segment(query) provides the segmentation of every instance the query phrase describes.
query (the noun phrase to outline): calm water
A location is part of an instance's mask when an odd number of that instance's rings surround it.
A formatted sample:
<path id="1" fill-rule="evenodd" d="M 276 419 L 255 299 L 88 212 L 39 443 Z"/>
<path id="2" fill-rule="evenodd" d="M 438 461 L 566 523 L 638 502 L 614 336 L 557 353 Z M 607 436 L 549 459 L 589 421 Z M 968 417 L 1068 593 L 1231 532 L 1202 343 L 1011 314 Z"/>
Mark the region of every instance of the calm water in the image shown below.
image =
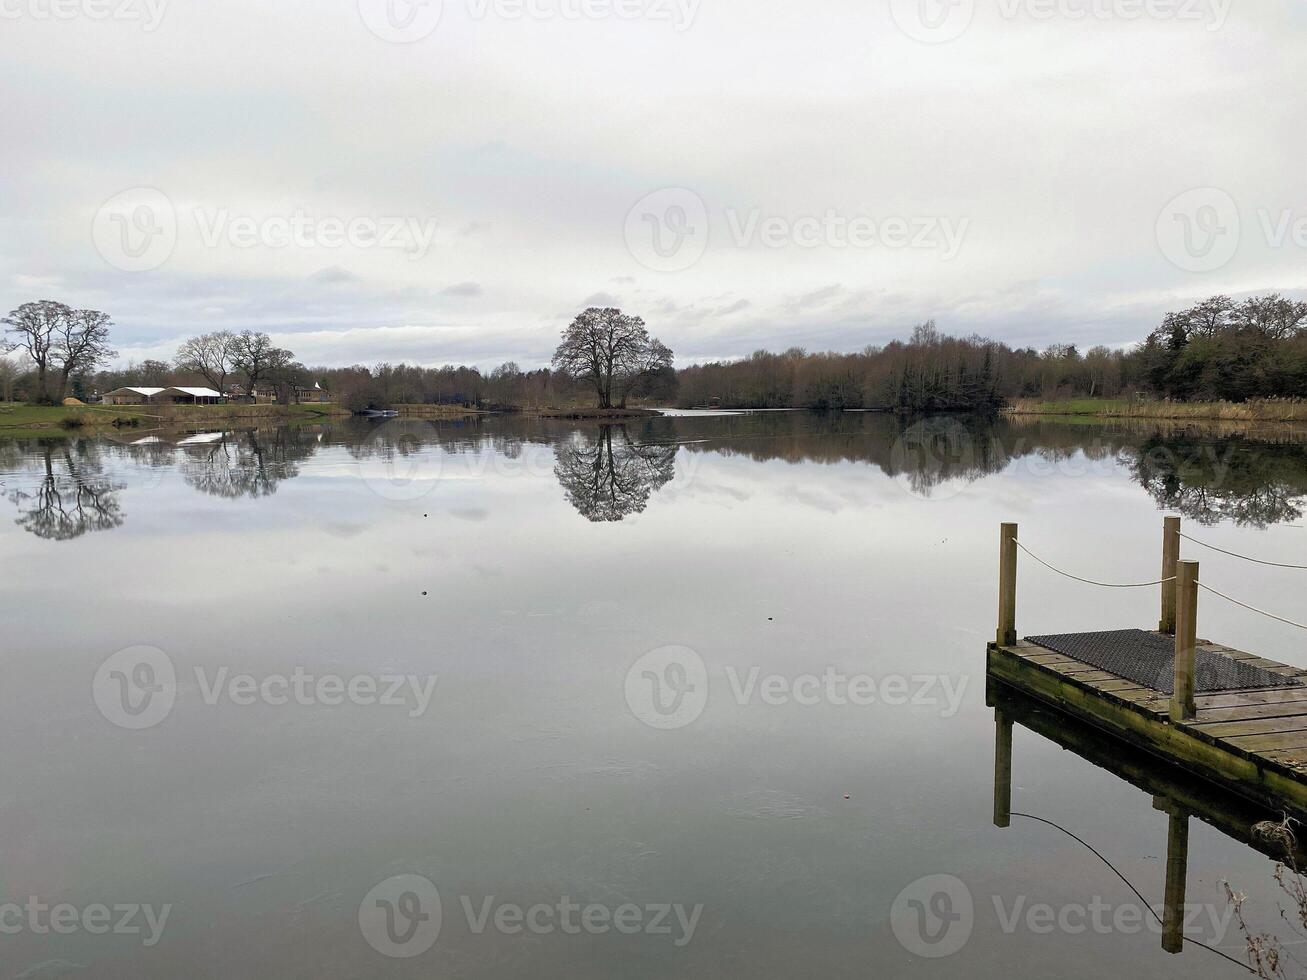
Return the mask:
<path id="1" fill-rule="evenodd" d="M 1024 818 L 993 827 L 994 711 L 985 704 L 984 648 L 994 629 L 998 522 L 1018 520 L 1023 542 L 1042 557 L 1091 578 L 1138 582 L 1157 577 L 1162 513 L 1184 513 L 1187 532 L 1223 547 L 1292 563 L 1307 560 L 1300 500 L 1307 494 L 1307 439 L 1285 430 L 1256 441 L 1218 432 L 1057 424 L 980 426 L 939 418 L 907 428 L 881 415 L 688 415 L 615 428 L 498 418 L 458 425 L 408 421 L 192 434 L 0 441 L 0 544 L 5 664 L 0 853 L 4 902 L 69 904 L 60 933 L 26 910 L 0 916 L 3 976 L 422 977 L 1240 977 L 1241 969 L 1195 946 L 1169 956 L 1130 891 L 1087 850 L 1052 827 Z M 1098 847 L 1151 902 L 1161 902 L 1169 819 L 1146 790 L 1113 772 L 1115 752 L 1070 751 L 1017 719 L 1012 808 L 1056 821 Z M 1254 923 L 1276 927 L 1271 860 L 1197 817 L 1190 822 L 1187 900 L 1196 906 L 1193 936 L 1239 956 L 1241 936 L 1209 920 L 1224 913 L 1223 878 L 1249 894 Z M 1156 589 L 1099 591 L 1055 576 L 1022 557 L 1017 623 L 1023 634 L 1156 623 Z M 1185 543 L 1206 579 L 1272 610 L 1302 618 L 1302 574 L 1250 565 Z M 1205 598 L 1199 632 L 1292 663 L 1307 664 L 1297 631 Z M 162 926 L 104 930 L 96 907 L 141 904 L 169 911 Z M 970 895 L 939 901 L 934 875 L 954 875 Z"/>

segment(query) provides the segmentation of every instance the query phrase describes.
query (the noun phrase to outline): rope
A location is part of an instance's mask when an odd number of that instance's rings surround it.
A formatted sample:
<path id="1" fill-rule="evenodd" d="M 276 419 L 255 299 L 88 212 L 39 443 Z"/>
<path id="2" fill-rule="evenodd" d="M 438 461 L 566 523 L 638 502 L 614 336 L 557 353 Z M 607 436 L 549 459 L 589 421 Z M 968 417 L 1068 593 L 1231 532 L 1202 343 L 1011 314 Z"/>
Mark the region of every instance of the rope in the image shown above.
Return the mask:
<path id="1" fill-rule="evenodd" d="M 1196 539 L 1184 533 L 1180 533 L 1180 537 L 1206 548 L 1234 557 L 1259 564 L 1273 567 L 1295 569 L 1307 569 L 1307 565 L 1272 562 L 1229 551 Z"/>
<path id="2" fill-rule="evenodd" d="M 1307 630 L 1307 625 L 1290 620 L 1250 605 L 1227 595 L 1201 582 L 1195 582 L 1199 587 L 1223 599 L 1250 611 L 1257 613 L 1282 623 L 1302 629 Z"/>
<path id="3" fill-rule="evenodd" d="M 1103 854 L 1086 841 L 1060 825 L 1050 820 L 1030 814 L 1010 810 L 1011 815 L 1034 820 L 1055 828 L 1081 844 L 1102 861 L 1136 896 L 1159 923 L 1164 925 L 1162 918 L 1158 916 L 1154 908 L 1141 893 Z M 1213 952 L 1252 973 L 1258 972 L 1250 966 L 1218 949 L 1191 938 L 1185 937 L 1184 941 Z"/>
<path id="4" fill-rule="evenodd" d="M 1152 582 L 1136 583 L 1105 583 L 1077 576 L 1056 567 L 1041 559 L 1018 541 L 1013 542 L 1031 558 L 1053 571 L 1068 578 L 1091 585 L 1110 588 L 1136 588 L 1157 586 L 1175 580 L 1174 576 Z"/>

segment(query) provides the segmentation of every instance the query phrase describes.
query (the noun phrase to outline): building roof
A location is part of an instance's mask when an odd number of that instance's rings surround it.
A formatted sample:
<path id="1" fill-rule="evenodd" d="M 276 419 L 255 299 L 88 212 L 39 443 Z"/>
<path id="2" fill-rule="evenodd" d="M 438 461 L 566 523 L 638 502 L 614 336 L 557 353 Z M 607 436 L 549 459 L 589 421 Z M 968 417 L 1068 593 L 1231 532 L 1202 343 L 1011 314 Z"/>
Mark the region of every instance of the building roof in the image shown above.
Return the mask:
<path id="1" fill-rule="evenodd" d="M 223 397 L 219 392 L 211 388 L 205 387 L 196 387 L 174 386 L 167 389 L 158 389 L 161 390 L 178 391 L 197 398 L 205 397 L 210 398 L 219 398 Z"/>
<path id="2" fill-rule="evenodd" d="M 129 392 L 141 395 L 145 397 L 152 397 L 167 389 L 160 387 L 147 387 L 125 386 L 106 393 L 106 396 Z"/>

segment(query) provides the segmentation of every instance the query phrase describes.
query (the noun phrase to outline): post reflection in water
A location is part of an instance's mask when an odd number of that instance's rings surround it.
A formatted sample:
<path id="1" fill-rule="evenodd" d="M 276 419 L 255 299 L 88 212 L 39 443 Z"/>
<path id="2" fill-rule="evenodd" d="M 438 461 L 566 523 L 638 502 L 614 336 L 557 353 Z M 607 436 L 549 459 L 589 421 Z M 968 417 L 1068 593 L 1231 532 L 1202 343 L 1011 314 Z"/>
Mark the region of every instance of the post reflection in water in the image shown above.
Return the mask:
<path id="1" fill-rule="evenodd" d="M 1014 417 L 991 419 L 941 417 L 913 420 L 868 413 L 779 412 L 726 415 L 652 417 L 621 424 L 573 422 L 507 415 L 455 421 L 346 419 L 326 425 L 266 426 L 222 431 L 0 439 L 0 472 L 14 475 L 4 496 L 20 510 L 19 526 L 45 539 L 64 540 L 122 525 L 126 517 L 117 492 L 150 485 L 150 475 L 176 469 L 190 488 L 229 500 L 267 498 L 317 455 L 343 454 L 357 461 L 378 459 L 420 476 L 428 463 L 439 477 L 437 456 L 517 458 L 530 448 L 553 455 L 552 471 L 567 501 L 587 521 L 612 524 L 644 511 L 676 476 L 678 459 L 684 471 L 710 455 L 768 461 L 866 464 L 915 495 L 928 498 L 1013 471 L 1030 478 L 1103 474 L 1130 477 L 1162 508 L 1209 525 L 1224 522 L 1257 527 L 1300 520 L 1307 491 L 1307 430 L 1282 425 L 1272 432 L 1148 423 L 1074 424 Z"/>
<path id="2" fill-rule="evenodd" d="M 1278 824 L 1284 817 L 1147 755 L 989 678 L 985 702 L 994 709 L 995 727 L 994 825 L 1008 829 L 1013 815 L 1048 823 L 1067 834 L 1071 832 L 1036 815 L 1014 813 L 1011 808 L 1013 726 L 1018 724 L 1150 794 L 1153 809 L 1167 815 L 1166 852 L 1161 947 L 1171 954 L 1184 950 L 1185 905 L 1191 815 L 1276 862 L 1287 861 L 1295 867 L 1302 867 L 1304 853 L 1295 841 L 1290 853 L 1283 837 L 1263 832 L 1268 825 Z M 1094 853 L 1132 889 L 1137 889 L 1095 849 Z M 1135 890 L 1148 910 L 1153 906 Z"/>

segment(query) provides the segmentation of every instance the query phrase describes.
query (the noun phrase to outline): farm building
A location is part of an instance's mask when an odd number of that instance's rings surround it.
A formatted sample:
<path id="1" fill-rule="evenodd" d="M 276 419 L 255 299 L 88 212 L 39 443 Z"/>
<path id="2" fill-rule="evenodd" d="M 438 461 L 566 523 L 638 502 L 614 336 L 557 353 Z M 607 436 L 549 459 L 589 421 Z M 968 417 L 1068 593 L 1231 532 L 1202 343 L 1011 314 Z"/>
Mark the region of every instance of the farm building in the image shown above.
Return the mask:
<path id="1" fill-rule="evenodd" d="M 103 395 L 103 403 L 107 405 L 182 404 L 216 404 L 222 401 L 223 397 L 218 391 L 205 387 L 143 387 L 129 386 L 113 390 Z"/>
<path id="2" fill-rule="evenodd" d="M 139 405 L 151 403 L 154 397 L 166 389 L 158 387 L 123 387 L 103 394 L 103 403 L 107 405 Z"/>

